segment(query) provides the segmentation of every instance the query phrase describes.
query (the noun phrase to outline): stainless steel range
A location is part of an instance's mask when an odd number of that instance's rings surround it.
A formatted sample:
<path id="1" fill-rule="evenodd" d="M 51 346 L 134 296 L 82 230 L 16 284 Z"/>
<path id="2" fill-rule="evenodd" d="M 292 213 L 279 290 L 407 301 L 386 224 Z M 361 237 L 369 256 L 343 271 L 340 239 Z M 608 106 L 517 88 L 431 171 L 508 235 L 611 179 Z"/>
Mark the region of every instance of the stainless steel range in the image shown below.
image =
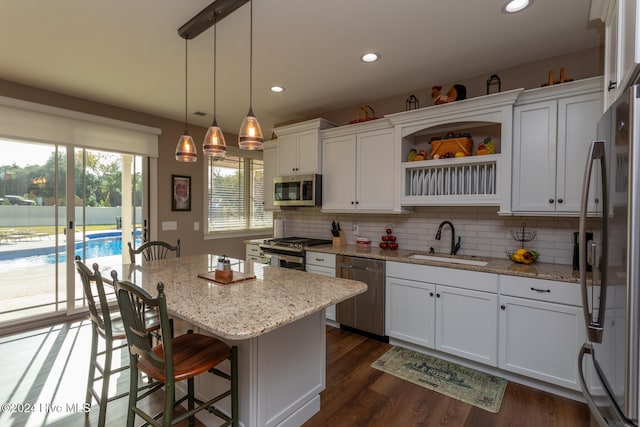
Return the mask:
<path id="1" fill-rule="evenodd" d="M 271 265 L 281 267 L 301 270 L 305 270 L 305 250 L 310 247 L 320 245 L 331 244 L 333 241 L 326 239 L 320 239 L 297 237 L 287 237 L 283 238 L 266 239 L 260 246 L 264 252 L 271 256 Z"/>

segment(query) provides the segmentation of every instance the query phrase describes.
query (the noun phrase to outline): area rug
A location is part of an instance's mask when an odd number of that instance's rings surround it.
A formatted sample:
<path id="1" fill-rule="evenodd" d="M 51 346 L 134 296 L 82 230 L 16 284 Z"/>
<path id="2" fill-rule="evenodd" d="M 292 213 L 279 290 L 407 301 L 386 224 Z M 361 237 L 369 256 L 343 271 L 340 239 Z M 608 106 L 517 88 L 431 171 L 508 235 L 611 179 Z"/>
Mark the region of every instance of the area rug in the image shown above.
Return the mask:
<path id="1" fill-rule="evenodd" d="M 370 365 L 372 367 L 413 383 L 488 411 L 494 413 L 499 411 L 507 383 L 505 379 L 477 371 L 473 369 L 400 347 L 394 346 Z"/>

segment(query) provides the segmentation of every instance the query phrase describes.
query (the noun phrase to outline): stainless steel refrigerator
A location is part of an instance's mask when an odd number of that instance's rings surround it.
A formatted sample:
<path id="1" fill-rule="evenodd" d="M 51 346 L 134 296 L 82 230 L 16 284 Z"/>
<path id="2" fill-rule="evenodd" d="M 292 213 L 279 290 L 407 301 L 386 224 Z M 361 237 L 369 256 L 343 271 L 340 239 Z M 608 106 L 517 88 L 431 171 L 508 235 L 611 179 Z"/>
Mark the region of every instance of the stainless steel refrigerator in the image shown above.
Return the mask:
<path id="1" fill-rule="evenodd" d="M 591 411 L 592 419 L 598 426 L 638 426 L 639 393 L 640 313 L 640 84 L 628 88 L 624 95 L 606 112 L 598 124 L 598 140 L 592 143 L 585 170 L 579 236 L 579 255 L 583 308 L 588 341 L 583 345 L 578 356 L 582 391 Z M 587 216 L 588 201 L 598 200 L 599 214 Z M 593 232 L 593 240 L 586 242 L 586 232 Z M 587 262 L 593 270 L 587 273 Z"/>

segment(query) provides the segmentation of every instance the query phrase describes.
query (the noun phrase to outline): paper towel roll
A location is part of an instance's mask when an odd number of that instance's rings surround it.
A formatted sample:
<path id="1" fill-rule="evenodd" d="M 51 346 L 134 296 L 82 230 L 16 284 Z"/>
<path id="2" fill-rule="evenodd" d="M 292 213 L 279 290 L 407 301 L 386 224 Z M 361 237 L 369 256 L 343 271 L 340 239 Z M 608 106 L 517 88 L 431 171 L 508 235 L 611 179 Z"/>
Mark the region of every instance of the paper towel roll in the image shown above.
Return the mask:
<path id="1" fill-rule="evenodd" d="M 273 219 L 273 224 L 274 238 L 283 238 L 284 236 L 284 220 L 282 219 Z"/>

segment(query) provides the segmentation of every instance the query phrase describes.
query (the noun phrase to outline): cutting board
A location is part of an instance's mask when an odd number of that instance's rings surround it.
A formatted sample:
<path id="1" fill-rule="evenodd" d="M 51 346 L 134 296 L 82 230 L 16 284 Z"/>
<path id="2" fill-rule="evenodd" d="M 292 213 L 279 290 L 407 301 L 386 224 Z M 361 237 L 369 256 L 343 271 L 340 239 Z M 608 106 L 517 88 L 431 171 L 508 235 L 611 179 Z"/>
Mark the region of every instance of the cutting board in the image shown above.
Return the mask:
<path id="1" fill-rule="evenodd" d="M 227 279 L 225 278 L 216 278 L 214 269 L 214 271 L 207 272 L 198 274 L 198 277 L 210 281 L 221 284 L 230 284 L 247 280 L 255 279 L 256 275 L 254 274 L 238 272 L 239 271 L 233 271 L 233 276 Z"/>

